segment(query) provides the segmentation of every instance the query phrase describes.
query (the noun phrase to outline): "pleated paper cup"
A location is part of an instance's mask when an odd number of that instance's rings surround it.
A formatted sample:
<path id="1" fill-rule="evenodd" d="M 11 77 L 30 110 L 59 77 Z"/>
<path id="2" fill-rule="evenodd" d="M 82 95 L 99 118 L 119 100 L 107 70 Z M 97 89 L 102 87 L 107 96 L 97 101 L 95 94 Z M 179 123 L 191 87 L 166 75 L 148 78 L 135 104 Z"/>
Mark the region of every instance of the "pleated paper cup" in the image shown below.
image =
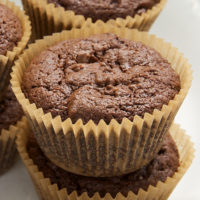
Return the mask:
<path id="1" fill-rule="evenodd" d="M 0 174 L 2 174 L 8 170 L 14 163 L 16 159 L 17 151 L 15 142 L 16 142 L 17 133 L 18 134 L 25 134 L 26 130 L 28 130 L 28 124 L 24 116 L 22 119 L 15 124 L 17 125 L 10 125 L 8 129 L 2 129 L 1 133 L 0 134 Z"/>
<path id="2" fill-rule="evenodd" d="M 156 4 L 150 9 L 140 15 L 138 14 L 132 17 L 133 16 L 128 16 L 125 18 L 123 18 L 111 19 L 106 22 L 106 24 L 111 25 L 113 25 L 122 28 L 137 29 L 140 31 L 149 31 L 151 27 L 161 12 L 165 6 L 165 5 L 167 2 L 167 0 L 160 0 L 160 2 Z M 87 26 L 89 26 L 92 22 L 92 19 L 89 18 L 84 25 Z M 96 20 L 98 21 L 92 23 L 98 23 L 100 22 L 103 23 L 103 21 L 101 20 Z"/>
<path id="3" fill-rule="evenodd" d="M 54 4 L 49 4 L 48 5 L 47 0 L 22 0 L 23 5 L 25 12 L 29 15 L 32 25 L 32 41 L 37 40 L 35 39 L 40 39 L 44 36 L 49 35 L 56 32 L 60 32 L 63 30 L 70 30 L 73 28 L 81 28 L 81 26 L 85 23 L 85 19 L 83 16 L 79 15 L 75 15 L 74 12 L 70 11 L 66 11 L 61 7 L 57 7 L 56 8 Z"/>
<path id="4" fill-rule="evenodd" d="M 20 21 L 22 26 L 23 34 L 21 39 L 17 44 L 11 51 L 7 51 L 6 55 L 0 55 L 0 98 L 2 98 L 3 94 L 5 91 L 9 83 L 11 68 L 14 63 L 15 60 L 19 54 L 23 51 L 27 44 L 30 38 L 31 33 L 31 29 L 30 22 L 28 16 L 26 16 L 22 10 L 13 3 L 7 0 L 1 0 L 0 3 L 6 6 L 11 9 L 13 13 L 17 16 Z"/>
<path id="5" fill-rule="evenodd" d="M 38 168 L 30 157 L 28 153 L 26 148 L 27 142 L 27 134 L 19 134 L 17 141 L 17 147 L 21 157 L 34 183 L 37 192 L 41 200 L 67 200 L 65 199 L 74 200 L 106 200 L 124 200 L 128 199 L 135 200 L 166 200 L 170 195 L 172 191 L 173 191 L 177 184 L 186 172 L 190 166 L 194 157 L 194 151 L 193 144 L 190 140 L 189 136 L 186 135 L 183 130 L 181 130 L 179 126 L 174 124 L 170 129 L 170 133 L 176 144 L 179 152 L 179 159 L 180 165 L 176 173 L 172 177 L 168 177 L 164 183 L 160 181 L 154 186 L 150 185 L 146 191 L 142 189 L 139 190 L 138 194 L 136 194 L 131 191 L 128 193 L 127 197 L 124 196 L 119 192 L 114 199 L 108 192 L 103 199 L 98 192 L 98 191 L 91 197 L 88 196 L 87 192 L 85 192 L 79 196 L 76 190 L 69 195 L 66 188 L 62 188 L 60 191 L 57 184 L 52 184 L 49 177 L 44 177 L 43 172 L 38 170 Z"/>
<path id="6" fill-rule="evenodd" d="M 41 39 L 43 36 L 50 35 L 53 33 L 62 31 L 63 30 L 69 30 L 73 28 L 81 28 L 86 22 L 86 26 L 91 24 L 92 20 L 89 18 L 85 19 L 85 17 L 81 15 L 75 15 L 74 12 L 69 10 L 67 11 L 62 7 L 55 7 L 55 5 L 51 3 L 47 3 L 47 0 L 22 0 L 23 6 L 26 12 L 29 16 L 31 21 L 33 30 L 32 37 L 32 41 L 37 39 Z M 120 27 L 124 27 L 132 29 L 136 28 L 142 31 L 148 31 L 153 23 L 156 19 L 166 4 L 167 0 L 161 0 L 159 4 L 158 2 L 153 8 L 148 10 L 144 13 L 140 15 L 135 15 L 134 17 L 128 16 L 125 18 L 118 18 L 115 20 L 110 20 L 106 22 L 110 25 L 114 25 Z M 99 20 L 97 21 L 104 22 Z"/>
<path id="7" fill-rule="evenodd" d="M 95 176 L 99 177 L 115 176 L 135 171 L 150 162 L 158 152 L 162 144 L 162 141 L 170 126 L 191 85 L 192 77 L 191 68 L 187 61 L 178 50 L 162 40 L 146 33 L 128 29 L 112 28 L 102 23 L 101 26 L 93 25 L 90 29 L 86 28 L 79 30 L 75 29 L 71 31 L 63 31 L 62 33 L 54 35 L 38 41 L 34 44 L 30 45 L 28 49 L 24 53 L 16 63 L 13 69 L 11 82 L 13 90 L 25 113 L 29 121 L 36 138 L 42 150 L 49 159 L 58 166 L 73 173 L 88 176 Z M 120 124 L 114 119 L 107 125 L 102 118 L 97 126 L 91 119 L 87 124 L 83 124 L 82 120 L 78 120 L 74 125 L 69 118 L 62 122 L 60 116 L 53 118 L 50 113 L 44 113 L 42 108 L 37 108 L 35 104 L 31 104 L 22 91 L 21 86 L 24 72 L 31 62 L 33 58 L 39 54 L 43 50 L 61 41 L 73 38 L 81 38 L 96 34 L 104 33 L 108 32 L 114 33 L 123 38 L 136 41 L 140 41 L 156 49 L 165 58 L 170 62 L 172 66 L 179 75 L 181 83 L 181 89 L 174 99 L 170 101 L 168 105 L 163 105 L 161 110 L 155 109 L 152 114 L 146 113 L 143 118 L 135 115 L 133 121 L 124 118 Z"/>

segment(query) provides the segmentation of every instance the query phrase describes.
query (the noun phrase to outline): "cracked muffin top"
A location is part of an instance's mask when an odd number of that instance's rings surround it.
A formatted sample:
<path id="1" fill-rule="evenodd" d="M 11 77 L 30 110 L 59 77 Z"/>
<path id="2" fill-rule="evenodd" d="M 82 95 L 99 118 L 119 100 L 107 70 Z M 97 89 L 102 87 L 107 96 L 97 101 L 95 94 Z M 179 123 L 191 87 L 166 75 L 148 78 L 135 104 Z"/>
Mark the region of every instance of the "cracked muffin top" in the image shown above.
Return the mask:
<path id="1" fill-rule="evenodd" d="M 120 123 L 125 117 L 131 120 L 137 115 L 143 117 L 146 112 L 151 114 L 154 109 L 161 109 L 163 105 L 168 103 L 180 91 L 180 80 L 177 74 L 166 60 L 157 52 L 153 49 L 141 43 L 120 38 L 113 34 L 102 34 L 83 39 L 74 39 L 61 42 L 45 50 L 33 59 L 31 63 L 25 71 L 22 84 L 22 90 L 31 103 L 35 103 L 38 108 L 43 108 L 45 113 L 50 112 L 53 117 L 60 115 L 63 120 L 70 118 L 74 124 L 78 119 L 82 119 L 85 124 L 91 119 L 97 124 L 102 118 L 107 124 L 114 118 Z"/>
<path id="2" fill-rule="evenodd" d="M 0 4 L 0 55 L 6 55 L 7 51 L 11 50 L 15 47 L 22 37 L 23 32 L 21 23 L 17 16 L 7 7 L 4 5 Z"/>
<path id="3" fill-rule="evenodd" d="M 151 8 L 161 0 L 48 0 L 48 3 L 53 3 L 57 6 L 65 7 L 63 8 L 66 10 L 72 10 L 76 14 L 82 15 L 86 18 L 90 17 L 93 21 L 94 22 L 99 19 L 103 20 L 104 22 L 109 20 L 110 19 L 115 19 L 119 17 L 124 18 L 126 18 L 126 16 L 132 16 L 132 17 L 137 14 L 141 14 Z"/>

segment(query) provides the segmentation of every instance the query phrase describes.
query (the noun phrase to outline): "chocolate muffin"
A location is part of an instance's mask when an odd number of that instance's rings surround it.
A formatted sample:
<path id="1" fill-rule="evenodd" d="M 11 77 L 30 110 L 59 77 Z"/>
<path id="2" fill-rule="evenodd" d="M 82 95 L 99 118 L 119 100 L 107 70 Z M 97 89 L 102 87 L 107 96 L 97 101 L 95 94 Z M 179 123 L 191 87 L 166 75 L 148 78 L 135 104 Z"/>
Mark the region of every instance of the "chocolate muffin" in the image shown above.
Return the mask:
<path id="1" fill-rule="evenodd" d="M 11 50 L 15 47 L 22 37 L 23 33 L 22 26 L 20 21 L 16 15 L 7 7 L 4 5 L 0 4 L 0 55 L 6 55 L 7 51 Z"/>
<path id="2" fill-rule="evenodd" d="M 9 86 L 2 101 L 0 103 L 0 135 L 2 129 L 8 129 L 10 125 L 14 125 L 18 122 L 17 121 L 21 119 L 23 115 L 23 112 L 21 107 L 17 101 L 17 100 L 13 92 L 12 91 L 11 87 Z"/>
<path id="3" fill-rule="evenodd" d="M 93 22 L 94 22 L 99 19 L 103 20 L 105 22 L 109 20 L 110 19 L 122 18 L 126 18 L 126 16 L 134 16 L 137 14 L 141 14 L 149 9 L 150 9 L 156 4 L 160 2 L 160 0 L 80 0 L 82 1 L 76 0 L 48 0 L 49 3 L 53 3 L 57 6 L 62 6 L 66 10 L 71 10 L 75 12 L 75 14 L 82 15 L 86 18 L 92 18 Z"/>
<path id="4" fill-rule="evenodd" d="M 152 113 L 154 109 L 161 109 L 163 105 L 168 103 L 180 91 L 180 82 L 179 77 L 167 61 L 157 52 L 153 49 L 141 43 L 122 39 L 113 34 L 102 34 L 83 39 L 75 39 L 64 41 L 49 48 L 33 59 L 32 63 L 25 71 L 22 84 L 22 90 L 31 103 L 35 103 L 38 108 L 43 108 L 45 113 L 51 112 L 53 117 L 60 115 L 63 120 L 70 118 L 75 123 L 78 119 L 82 119 L 85 124 L 91 119 L 97 124 L 103 118 L 107 124 L 114 118 L 120 123 L 125 117 L 131 120 L 137 115 L 143 117 L 145 113 Z"/>
<path id="5" fill-rule="evenodd" d="M 147 190 L 150 185 L 156 186 L 159 180 L 160 181 L 164 182 L 168 177 L 172 177 L 177 170 L 179 166 L 179 156 L 178 151 L 176 145 L 170 135 L 168 134 L 165 138 L 162 146 L 156 157 L 146 166 L 132 173 L 123 176 L 117 177 L 101 178 L 87 177 L 73 174 L 66 171 L 58 167 L 49 161 L 44 155 L 40 149 L 34 138 L 31 133 L 31 135 L 29 138 L 29 142 L 27 146 L 30 158 L 34 161 L 34 164 L 38 166 L 39 170 L 43 172 L 45 178 L 50 178 L 52 184 L 57 184 L 60 189 L 67 188 L 68 195 L 69 194 L 76 190 L 79 196 L 86 191 L 91 198 L 97 191 L 103 199 L 106 193 L 110 193 L 114 199 L 116 195 L 119 192 L 125 196 L 127 196 L 129 191 L 131 191 L 137 194 L 140 188 Z"/>

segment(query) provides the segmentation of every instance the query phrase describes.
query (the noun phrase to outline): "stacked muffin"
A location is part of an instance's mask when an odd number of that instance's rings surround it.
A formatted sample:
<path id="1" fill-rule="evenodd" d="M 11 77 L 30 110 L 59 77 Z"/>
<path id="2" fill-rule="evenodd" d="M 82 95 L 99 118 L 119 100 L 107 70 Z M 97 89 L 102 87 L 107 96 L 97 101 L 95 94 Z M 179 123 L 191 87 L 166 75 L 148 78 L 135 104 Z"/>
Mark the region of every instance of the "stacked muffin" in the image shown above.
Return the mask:
<path id="1" fill-rule="evenodd" d="M 17 57 L 23 50 L 28 42 L 31 33 L 30 29 L 30 23 L 27 16 L 17 7 L 12 3 L 5 0 L 0 2 L 0 68 L 1 66 L 0 75 L 0 174 L 8 170 L 13 163 L 15 159 L 17 150 L 15 146 L 16 134 L 22 131 L 21 127 L 25 128 L 24 123 L 24 118 L 22 118 L 23 113 L 21 107 L 17 101 L 12 91 L 10 86 L 8 86 L 10 77 L 10 72 L 14 61 Z"/>
<path id="2" fill-rule="evenodd" d="M 190 141 L 189 137 L 185 135 L 183 130 L 180 129 L 177 125 L 173 125 L 169 133 L 173 136 L 173 141 L 168 135 L 164 140 L 163 145 L 158 154 L 148 165 L 132 173 L 121 176 L 99 178 L 82 176 L 68 172 L 58 167 L 50 161 L 44 154 L 33 137 L 29 135 L 28 139 L 26 134 L 20 134 L 17 141 L 18 149 L 22 159 L 30 174 L 40 199 L 57 199 L 61 200 L 68 199 L 127 199 L 167 199 L 177 184 L 189 167 L 193 159 L 193 145 Z M 178 147 L 179 154 L 178 156 L 176 146 Z M 180 150 L 184 145 L 184 151 Z"/>
<path id="3" fill-rule="evenodd" d="M 23 6 L 26 12 L 29 16 L 32 23 L 33 32 L 32 39 L 40 39 L 44 36 L 57 32 L 64 30 L 70 30 L 73 28 L 79 28 L 90 25 L 93 22 L 104 22 L 110 25 L 114 25 L 119 27 L 136 28 L 142 31 L 148 31 L 153 23 L 156 19 L 164 7 L 167 0 L 105 0 L 83 0 L 79 1 L 63 0 L 22 0 Z"/>
<path id="4" fill-rule="evenodd" d="M 169 130 L 175 116 L 188 91 L 191 84 L 191 70 L 185 58 L 172 46 L 153 36 L 138 31 L 113 27 L 105 24 L 91 24 L 89 28 L 75 29 L 50 36 L 31 45 L 16 63 L 13 69 L 11 82 L 16 96 L 22 107 L 30 124 L 34 136 L 23 134 L 19 136 L 17 143 L 20 154 L 34 182 L 41 199 L 76 199 L 103 198 L 107 199 L 116 198 L 125 199 L 129 198 L 136 199 L 166 199 L 189 166 L 193 157 L 193 150 L 192 145 L 187 136 L 175 125 Z M 180 150 L 184 144 L 185 151 Z"/>

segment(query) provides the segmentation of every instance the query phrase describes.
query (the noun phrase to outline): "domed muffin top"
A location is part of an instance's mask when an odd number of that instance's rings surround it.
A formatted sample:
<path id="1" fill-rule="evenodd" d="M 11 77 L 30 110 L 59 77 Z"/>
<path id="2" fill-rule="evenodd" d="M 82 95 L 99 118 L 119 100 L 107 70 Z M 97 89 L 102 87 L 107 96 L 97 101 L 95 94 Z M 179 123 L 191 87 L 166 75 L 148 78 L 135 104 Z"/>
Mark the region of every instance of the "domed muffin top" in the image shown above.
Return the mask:
<path id="1" fill-rule="evenodd" d="M 133 16 L 137 14 L 140 14 L 153 7 L 156 3 L 160 2 L 160 0 L 80 0 L 48 0 L 49 3 L 53 3 L 57 6 L 61 6 L 65 8 L 67 10 L 71 10 L 75 12 L 75 14 L 83 15 L 86 18 L 90 17 L 93 21 L 94 22 L 99 19 L 106 21 L 110 19 L 115 19 L 119 17 L 124 18 L 126 18 L 126 16 Z"/>
<path id="2" fill-rule="evenodd" d="M 152 113 L 154 109 L 161 109 L 163 105 L 168 103 L 180 91 L 180 82 L 179 77 L 167 61 L 157 52 L 153 49 L 141 43 L 120 38 L 113 34 L 102 34 L 83 39 L 74 39 L 61 42 L 47 49 L 34 58 L 30 65 L 25 71 L 22 84 L 23 91 L 31 103 L 35 103 L 38 108 L 42 107 L 45 113 L 50 112 L 53 117 L 60 115 L 63 120 L 70 118 L 74 122 L 81 118 L 85 124 L 91 119 L 97 124 L 103 118 L 107 124 L 114 118 L 120 123 L 125 117 L 131 120 L 137 115 L 143 117 L 145 112 Z"/>
<path id="3" fill-rule="evenodd" d="M 6 55 L 7 51 L 12 50 L 17 44 L 20 40 L 22 36 L 23 32 L 21 23 L 17 16 L 12 12 L 12 10 L 4 5 L 0 4 L 0 55 Z"/>

